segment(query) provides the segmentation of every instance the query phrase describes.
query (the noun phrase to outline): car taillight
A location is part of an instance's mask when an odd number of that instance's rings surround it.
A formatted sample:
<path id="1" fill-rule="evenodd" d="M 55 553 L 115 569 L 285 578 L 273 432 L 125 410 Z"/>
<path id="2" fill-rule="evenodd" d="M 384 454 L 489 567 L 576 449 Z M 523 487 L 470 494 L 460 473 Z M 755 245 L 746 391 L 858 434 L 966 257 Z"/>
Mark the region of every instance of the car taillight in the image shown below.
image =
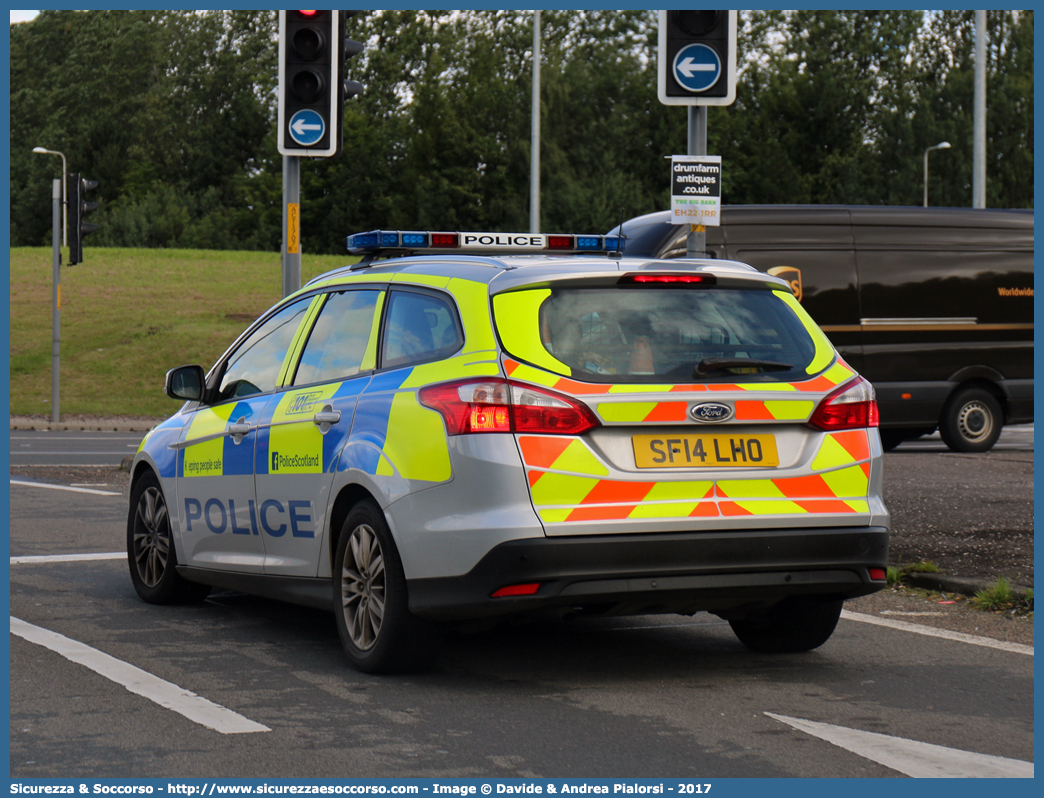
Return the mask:
<path id="1" fill-rule="evenodd" d="M 448 435 L 455 435 L 494 432 L 516 432 L 579 435 L 600 424 L 586 406 L 566 396 L 524 384 L 497 378 L 481 380 L 460 380 L 423 387 L 419 392 L 419 403 L 443 414 Z"/>
<path id="2" fill-rule="evenodd" d="M 539 589 L 541 583 L 528 583 L 502 587 L 491 594 L 491 598 L 534 595 Z"/>
<path id="3" fill-rule="evenodd" d="M 808 422 L 811 426 L 826 431 L 832 431 L 859 428 L 876 427 L 880 424 L 875 392 L 871 384 L 860 376 L 825 397 L 816 408 Z"/>

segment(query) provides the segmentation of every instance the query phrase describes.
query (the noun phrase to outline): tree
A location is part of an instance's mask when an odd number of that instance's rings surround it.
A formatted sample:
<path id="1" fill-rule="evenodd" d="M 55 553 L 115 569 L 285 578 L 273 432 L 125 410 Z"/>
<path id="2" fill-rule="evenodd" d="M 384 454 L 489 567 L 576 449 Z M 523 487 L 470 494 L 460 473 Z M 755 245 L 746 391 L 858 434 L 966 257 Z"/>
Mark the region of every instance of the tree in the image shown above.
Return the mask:
<path id="1" fill-rule="evenodd" d="M 44 11 L 34 20 L 11 28 L 11 237 L 14 244 L 46 244 L 50 236 L 49 185 L 57 163 L 29 153 L 35 145 L 66 152 L 71 168 L 99 181 L 96 245 L 278 249 L 281 238 L 281 158 L 275 146 L 276 16 L 271 11 Z M 723 157 L 723 201 L 730 203 L 817 203 L 920 204 L 924 148 L 947 139 L 954 149 L 933 157 L 931 204 L 971 204 L 972 13 L 963 11 L 743 11 L 739 39 L 741 71 L 735 105 L 708 109 L 709 151 Z M 343 253 L 345 234 L 372 228 L 506 230 L 528 229 L 533 15 L 512 10 L 446 11 L 367 11 L 348 20 L 349 35 L 367 46 L 347 67 L 364 91 L 346 103 L 342 157 L 301 161 L 302 244 L 308 252 Z M 667 156 L 686 151 L 686 110 L 656 100 L 656 13 L 649 11 L 547 11 L 543 13 L 541 111 L 542 230 L 600 232 L 621 219 L 668 206 Z M 1033 12 L 990 11 L 989 18 L 987 200 L 991 207 L 1033 207 Z"/>
<path id="2" fill-rule="evenodd" d="M 103 205 L 93 220 L 101 225 L 91 244 L 162 246 L 182 245 L 193 239 L 214 246 L 270 244 L 246 213 L 243 177 L 261 168 L 264 144 L 272 128 L 272 95 L 275 80 L 274 17 L 273 12 L 109 11 L 44 11 L 32 22 L 11 26 L 12 243 L 42 243 L 49 240 L 49 218 L 38 210 L 46 206 L 54 164 L 29 152 L 36 145 L 65 152 L 71 168 L 99 181 L 98 198 Z M 158 224 L 164 232 L 152 231 L 154 219 L 133 215 L 168 206 L 174 201 L 185 224 Z M 209 236 L 190 230 L 198 222 L 219 234 Z M 216 217 L 201 223 L 200 213 L 213 213 Z"/>

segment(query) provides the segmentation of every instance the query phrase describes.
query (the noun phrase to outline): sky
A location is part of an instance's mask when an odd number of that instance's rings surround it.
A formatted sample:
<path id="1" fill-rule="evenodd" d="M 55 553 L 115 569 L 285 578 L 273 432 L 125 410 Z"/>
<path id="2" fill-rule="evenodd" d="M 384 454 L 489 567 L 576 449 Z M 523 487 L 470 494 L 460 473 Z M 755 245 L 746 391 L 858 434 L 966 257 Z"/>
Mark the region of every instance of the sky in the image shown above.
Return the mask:
<path id="1" fill-rule="evenodd" d="M 31 20 L 33 18 L 40 12 L 37 10 L 10 10 L 10 22 L 13 23 Z"/>

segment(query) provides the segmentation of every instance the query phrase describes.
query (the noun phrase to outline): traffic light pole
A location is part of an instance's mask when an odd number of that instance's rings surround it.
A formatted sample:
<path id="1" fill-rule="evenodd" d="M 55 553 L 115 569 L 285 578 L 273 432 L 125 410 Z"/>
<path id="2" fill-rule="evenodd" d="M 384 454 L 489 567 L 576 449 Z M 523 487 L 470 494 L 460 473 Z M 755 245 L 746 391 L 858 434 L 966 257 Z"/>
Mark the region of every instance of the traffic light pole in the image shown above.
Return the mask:
<path id="1" fill-rule="evenodd" d="M 703 156 L 707 154 L 707 105 L 688 105 L 688 132 L 687 155 Z M 704 224 L 694 225 L 690 224 L 690 230 L 686 242 L 686 257 L 706 258 L 706 236 Z"/>
<path id="2" fill-rule="evenodd" d="M 53 273 L 52 304 L 52 370 L 51 421 L 57 424 L 60 420 L 59 395 L 60 337 L 60 257 L 63 181 L 55 179 L 53 183 L 52 197 L 53 201 L 52 223 Z"/>
<path id="3" fill-rule="evenodd" d="M 282 254 L 282 294 L 285 298 L 301 288 L 300 204 L 299 200 L 300 186 L 300 157 L 283 155 L 283 231 Z"/>

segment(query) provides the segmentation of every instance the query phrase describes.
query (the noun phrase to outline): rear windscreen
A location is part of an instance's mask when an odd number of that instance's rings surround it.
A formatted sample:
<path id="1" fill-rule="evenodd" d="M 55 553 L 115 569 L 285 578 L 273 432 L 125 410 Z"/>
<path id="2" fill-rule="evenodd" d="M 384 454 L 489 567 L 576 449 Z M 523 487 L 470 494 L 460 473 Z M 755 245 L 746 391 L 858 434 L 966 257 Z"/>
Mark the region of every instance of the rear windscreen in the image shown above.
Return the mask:
<path id="1" fill-rule="evenodd" d="M 498 329 L 509 355 L 584 381 L 674 383 L 733 381 L 741 374 L 744 382 L 801 380 L 829 365 L 834 352 L 823 335 L 784 292 L 719 288 L 606 287 L 602 288 L 535 289 L 495 297 L 494 306 Z"/>

